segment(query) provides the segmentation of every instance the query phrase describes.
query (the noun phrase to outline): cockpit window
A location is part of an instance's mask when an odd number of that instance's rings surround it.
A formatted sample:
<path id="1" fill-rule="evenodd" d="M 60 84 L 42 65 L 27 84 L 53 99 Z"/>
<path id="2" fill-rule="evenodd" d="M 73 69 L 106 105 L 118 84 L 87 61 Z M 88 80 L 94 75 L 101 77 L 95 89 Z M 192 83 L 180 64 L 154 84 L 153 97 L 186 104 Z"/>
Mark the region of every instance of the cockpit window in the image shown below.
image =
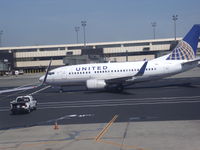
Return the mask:
<path id="1" fill-rule="evenodd" d="M 52 75 L 56 73 L 54 72 L 49 72 L 48 75 Z"/>

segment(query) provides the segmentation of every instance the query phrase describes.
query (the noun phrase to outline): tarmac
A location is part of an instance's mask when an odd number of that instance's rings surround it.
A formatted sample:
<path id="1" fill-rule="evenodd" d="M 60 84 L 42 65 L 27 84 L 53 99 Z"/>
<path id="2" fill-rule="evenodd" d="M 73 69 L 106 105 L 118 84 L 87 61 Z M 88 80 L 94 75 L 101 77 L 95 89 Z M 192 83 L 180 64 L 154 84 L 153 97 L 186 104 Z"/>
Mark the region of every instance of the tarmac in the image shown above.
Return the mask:
<path id="1" fill-rule="evenodd" d="M 54 130 L 54 126 L 37 126 L 26 128 L 13 129 L 9 130 L 4 130 L 0 131 L 0 149 L 5 150 L 9 149 L 24 150 L 28 149 L 31 150 L 67 150 L 65 149 L 74 150 L 81 149 L 86 150 L 91 149 L 100 150 L 104 149 L 109 150 L 123 149 L 146 150 L 167 150 L 171 149 L 178 150 L 198 150 L 200 146 L 200 120 L 194 120 L 192 121 L 169 121 L 147 122 L 136 122 L 118 123 L 114 123 L 102 134 L 101 138 L 97 139 L 98 135 L 102 132 L 103 128 L 106 124 L 105 123 L 95 124 L 87 124 L 65 125 L 58 125 L 58 129 Z"/>
<path id="2" fill-rule="evenodd" d="M 196 68 L 188 72 L 174 76 L 164 80 L 153 82 L 156 86 L 152 88 L 152 84 L 142 84 L 136 85 L 132 88 L 126 90 L 126 92 L 121 94 L 100 92 L 88 92 L 83 90 L 77 91 L 70 88 L 63 93 L 57 93 L 55 89 L 47 89 L 41 92 L 35 94 L 41 104 L 39 106 L 37 111 L 30 114 L 13 116 L 8 114 L 8 100 L 15 96 L 3 94 L 0 99 L 0 150 L 65 150 L 89 149 L 96 150 L 123 150 L 127 149 L 138 150 L 167 150 L 171 149 L 176 150 L 196 150 L 200 148 L 200 92 L 200 68 Z M 4 77 L 0 79 L 2 84 L 0 86 L 1 89 L 17 86 L 21 86 L 25 83 L 36 82 L 40 74 L 28 76 L 26 75 L 15 77 Z"/>

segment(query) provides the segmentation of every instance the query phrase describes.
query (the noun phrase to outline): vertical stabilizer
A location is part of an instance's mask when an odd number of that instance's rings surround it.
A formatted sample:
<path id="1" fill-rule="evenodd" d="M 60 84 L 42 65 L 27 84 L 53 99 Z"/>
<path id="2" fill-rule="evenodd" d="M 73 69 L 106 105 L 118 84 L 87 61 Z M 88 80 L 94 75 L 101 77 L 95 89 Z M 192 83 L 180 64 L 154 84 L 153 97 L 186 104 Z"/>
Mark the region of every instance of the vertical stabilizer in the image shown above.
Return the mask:
<path id="1" fill-rule="evenodd" d="M 184 40 L 181 40 L 178 44 L 173 50 L 169 56 L 168 55 L 167 60 L 191 60 L 195 58 L 196 56 L 197 47 L 199 39 L 200 33 L 200 24 L 197 24 L 192 27 L 192 28 L 183 39 Z"/>
<path id="2" fill-rule="evenodd" d="M 183 41 L 187 42 L 192 48 L 194 52 L 195 56 L 196 54 L 196 52 L 199 38 L 200 34 L 200 24 L 197 24 L 192 27 L 192 28 L 183 39 Z"/>

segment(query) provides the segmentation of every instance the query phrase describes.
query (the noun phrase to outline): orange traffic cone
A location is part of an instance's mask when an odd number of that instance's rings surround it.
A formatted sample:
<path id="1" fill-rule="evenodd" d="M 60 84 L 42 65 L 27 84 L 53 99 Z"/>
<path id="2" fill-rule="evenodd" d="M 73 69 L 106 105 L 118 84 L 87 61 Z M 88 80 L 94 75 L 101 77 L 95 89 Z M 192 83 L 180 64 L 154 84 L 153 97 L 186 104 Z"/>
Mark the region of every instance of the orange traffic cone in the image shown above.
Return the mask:
<path id="1" fill-rule="evenodd" d="M 57 122 L 55 122 L 54 128 L 55 130 L 59 129 Z"/>

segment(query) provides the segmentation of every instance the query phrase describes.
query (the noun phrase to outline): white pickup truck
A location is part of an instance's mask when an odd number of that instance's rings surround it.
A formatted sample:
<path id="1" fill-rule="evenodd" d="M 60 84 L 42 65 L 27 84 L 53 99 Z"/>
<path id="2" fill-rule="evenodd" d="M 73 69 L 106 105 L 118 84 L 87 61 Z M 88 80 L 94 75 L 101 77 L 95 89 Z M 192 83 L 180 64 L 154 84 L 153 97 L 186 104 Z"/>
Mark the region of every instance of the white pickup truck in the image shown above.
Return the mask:
<path id="1" fill-rule="evenodd" d="M 10 102 L 10 109 L 12 113 L 12 114 L 16 114 L 18 112 L 25 112 L 30 113 L 32 109 L 33 110 L 36 110 L 37 106 L 37 102 L 36 99 L 33 98 L 33 96 L 29 95 L 25 96 L 21 96 L 17 97 L 14 101 Z"/>

